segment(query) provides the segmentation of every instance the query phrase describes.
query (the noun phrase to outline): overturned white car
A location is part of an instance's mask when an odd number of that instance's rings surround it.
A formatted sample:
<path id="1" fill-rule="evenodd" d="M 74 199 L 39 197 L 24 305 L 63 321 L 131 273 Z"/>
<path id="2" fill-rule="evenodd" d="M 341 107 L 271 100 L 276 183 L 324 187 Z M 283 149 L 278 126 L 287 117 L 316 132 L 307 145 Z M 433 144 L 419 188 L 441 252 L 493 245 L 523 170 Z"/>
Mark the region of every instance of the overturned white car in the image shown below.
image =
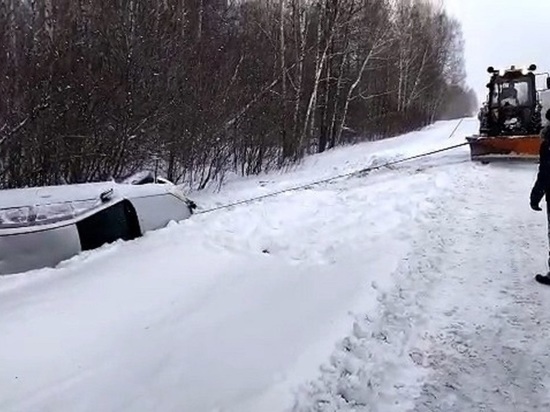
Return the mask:
<path id="1" fill-rule="evenodd" d="M 94 249 L 120 239 L 127 240 L 135 239 L 146 232 L 164 227 L 171 221 L 180 221 L 190 217 L 195 206 L 178 187 L 167 181 L 160 183 L 150 183 L 145 180 L 124 184 L 111 182 L 5 190 L 0 190 L 0 275 L 11 274 L 44 267 L 52 267 L 82 251 Z"/>

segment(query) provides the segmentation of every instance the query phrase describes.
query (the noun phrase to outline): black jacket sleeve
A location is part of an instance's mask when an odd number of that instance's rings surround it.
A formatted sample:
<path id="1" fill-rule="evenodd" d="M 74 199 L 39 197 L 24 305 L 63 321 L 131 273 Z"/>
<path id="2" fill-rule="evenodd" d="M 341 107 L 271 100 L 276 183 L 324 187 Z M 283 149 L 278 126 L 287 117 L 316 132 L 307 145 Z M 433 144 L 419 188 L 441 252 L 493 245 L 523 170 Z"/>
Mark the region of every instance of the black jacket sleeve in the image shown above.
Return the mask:
<path id="1" fill-rule="evenodd" d="M 549 148 L 550 144 L 548 139 L 543 139 L 540 147 L 539 156 L 539 167 L 537 177 L 531 192 L 530 198 L 531 204 L 539 204 L 546 192 L 546 188 L 550 186 L 550 167 Z"/>

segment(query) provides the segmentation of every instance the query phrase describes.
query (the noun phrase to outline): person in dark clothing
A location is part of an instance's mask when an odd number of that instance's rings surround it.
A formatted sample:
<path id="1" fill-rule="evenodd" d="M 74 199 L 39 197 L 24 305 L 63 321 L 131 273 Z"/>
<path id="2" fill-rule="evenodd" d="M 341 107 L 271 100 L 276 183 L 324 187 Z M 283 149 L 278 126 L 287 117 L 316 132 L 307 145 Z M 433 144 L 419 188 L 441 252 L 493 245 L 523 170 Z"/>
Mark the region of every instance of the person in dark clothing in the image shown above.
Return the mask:
<path id="1" fill-rule="evenodd" d="M 539 152 L 539 166 L 537 176 L 530 195 L 530 208 L 536 211 L 541 211 L 542 209 L 539 205 L 543 198 L 546 198 L 546 210 L 548 225 L 548 232 L 549 248 L 550 246 L 550 124 L 542 128 L 541 135 L 542 140 Z M 542 283 L 549 284 L 550 286 L 550 271 L 545 275 L 537 275 L 536 280 Z M 550 109 L 545 113 L 546 119 L 550 121 Z M 550 270 L 550 253 L 549 251 L 548 260 L 548 266 Z"/>
<path id="2" fill-rule="evenodd" d="M 501 101 L 503 105 L 508 105 L 517 106 L 519 105 L 518 92 L 513 83 L 510 83 L 507 87 L 503 88 L 501 94 Z"/>

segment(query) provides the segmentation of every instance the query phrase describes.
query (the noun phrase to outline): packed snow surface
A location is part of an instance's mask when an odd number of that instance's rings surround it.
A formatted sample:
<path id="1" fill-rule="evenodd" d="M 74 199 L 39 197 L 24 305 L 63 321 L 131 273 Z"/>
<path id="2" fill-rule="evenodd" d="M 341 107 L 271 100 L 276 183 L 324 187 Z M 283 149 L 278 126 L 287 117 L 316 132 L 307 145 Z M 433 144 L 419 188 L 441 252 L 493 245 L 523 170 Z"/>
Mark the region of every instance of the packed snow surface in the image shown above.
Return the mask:
<path id="1" fill-rule="evenodd" d="M 536 172 L 536 164 L 516 163 L 479 164 L 470 162 L 468 146 L 448 152 L 208 214 L 201 214 L 131 242 L 113 244 L 63 263 L 58 268 L 0 277 L 0 411 L 195 411 L 522 411 L 549 410 L 550 289 L 534 283 L 531 276 L 546 269 L 547 245 L 545 215 L 529 211 L 528 195 Z M 466 119 L 452 138 L 448 138 L 458 122 L 442 122 L 420 131 L 393 139 L 342 148 L 309 158 L 293 170 L 247 179 L 231 178 L 220 193 L 213 190 L 190 195 L 202 210 L 458 143 L 477 129 L 476 119 Z"/>

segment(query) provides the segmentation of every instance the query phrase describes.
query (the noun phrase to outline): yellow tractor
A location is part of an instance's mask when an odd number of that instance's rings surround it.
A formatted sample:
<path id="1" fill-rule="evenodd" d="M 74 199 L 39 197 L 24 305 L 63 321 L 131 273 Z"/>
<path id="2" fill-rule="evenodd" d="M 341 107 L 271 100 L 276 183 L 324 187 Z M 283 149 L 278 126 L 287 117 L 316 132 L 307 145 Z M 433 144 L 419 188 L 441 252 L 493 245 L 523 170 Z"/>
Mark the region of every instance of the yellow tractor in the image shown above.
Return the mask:
<path id="1" fill-rule="evenodd" d="M 487 87 L 489 91 L 486 100 L 480 110 L 478 116 L 480 123 L 479 135 L 470 136 L 466 138 L 469 144 L 472 160 L 479 160 L 483 162 L 500 158 L 509 159 L 525 159 L 534 160 L 538 159 L 540 143 L 540 132 L 543 126 L 543 113 L 549 108 L 549 104 L 544 104 L 545 100 L 550 101 L 548 92 L 550 88 L 550 77 L 548 73 L 534 73 L 538 68 L 533 64 L 526 70 L 518 69 L 514 66 L 501 72 L 489 66 L 488 71 L 491 77 Z M 537 91 L 537 81 L 540 77 L 545 75 L 546 81 L 543 89 Z"/>

